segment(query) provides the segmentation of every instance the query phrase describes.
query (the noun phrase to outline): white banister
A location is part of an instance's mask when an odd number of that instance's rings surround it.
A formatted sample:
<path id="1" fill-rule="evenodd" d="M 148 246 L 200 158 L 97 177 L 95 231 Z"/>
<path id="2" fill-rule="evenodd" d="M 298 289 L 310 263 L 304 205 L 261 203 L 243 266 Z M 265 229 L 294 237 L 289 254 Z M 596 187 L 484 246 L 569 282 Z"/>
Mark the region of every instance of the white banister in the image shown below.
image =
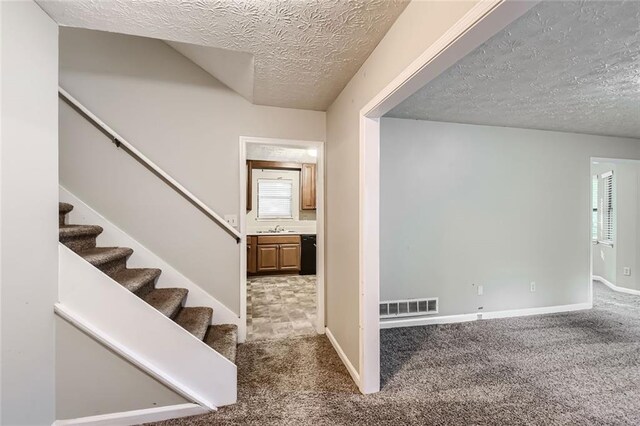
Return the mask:
<path id="1" fill-rule="evenodd" d="M 64 89 L 59 86 L 59 94 L 63 99 L 79 111 L 86 117 L 105 132 L 111 136 L 116 145 L 123 145 L 128 151 L 165 180 L 191 202 L 202 210 L 231 235 L 235 237 L 236 241 L 240 243 L 241 237 L 240 232 L 227 223 L 224 219 L 168 174 L 157 165 L 138 150 L 125 139 L 101 120 Z"/>

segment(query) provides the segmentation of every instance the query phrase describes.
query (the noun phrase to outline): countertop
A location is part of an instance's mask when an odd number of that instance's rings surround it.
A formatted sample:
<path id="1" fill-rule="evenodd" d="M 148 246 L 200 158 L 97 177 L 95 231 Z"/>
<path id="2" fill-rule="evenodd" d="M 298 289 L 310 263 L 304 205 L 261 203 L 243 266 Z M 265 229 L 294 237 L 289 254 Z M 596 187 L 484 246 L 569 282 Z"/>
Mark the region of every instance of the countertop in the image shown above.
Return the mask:
<path id="1" fill-rule="evenodd" d="M 315 232 L 302 232 L 294 231 L 292 232 L 248 232 L 247 235 L 250 236 L 273 236 L 302 235 L 315 235 Z"/>

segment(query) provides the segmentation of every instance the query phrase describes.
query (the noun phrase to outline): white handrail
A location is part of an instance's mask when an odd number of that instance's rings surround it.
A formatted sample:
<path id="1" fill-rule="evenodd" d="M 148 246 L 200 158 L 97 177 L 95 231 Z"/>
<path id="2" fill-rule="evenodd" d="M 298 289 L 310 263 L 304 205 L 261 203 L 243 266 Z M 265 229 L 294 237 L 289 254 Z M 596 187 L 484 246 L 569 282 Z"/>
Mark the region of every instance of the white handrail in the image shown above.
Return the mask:
<path id="1" fill-rule="evenodd" d="M 224 219 L 200 200 L 193 194 L 138 150 L 126 140 L 96 116 L 76 99 L 61 87 L 59 87 L 59 93 L 64 99 L 112 137 L 115 143 L 125 146 L 127 150 L 164 179 L 190 201 L 196 205 L 201 209 L 230 234 L 235 237 L 237 242 L 240 242 L 241 238 L 240 232 L 227 223 Z"/>

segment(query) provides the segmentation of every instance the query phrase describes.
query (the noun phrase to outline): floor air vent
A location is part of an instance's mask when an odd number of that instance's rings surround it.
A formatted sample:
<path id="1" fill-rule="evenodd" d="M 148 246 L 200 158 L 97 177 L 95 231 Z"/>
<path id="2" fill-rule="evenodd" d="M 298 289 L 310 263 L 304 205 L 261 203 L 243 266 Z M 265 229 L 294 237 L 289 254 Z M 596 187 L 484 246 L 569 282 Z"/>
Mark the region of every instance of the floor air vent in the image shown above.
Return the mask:
<path id="1" fill-rule="evenodd" d="M 381 302 L 379 306 L 380 318 L 406 317 L 411 316 L 418 316 L 438 313 L 438 298 L 430 298 L 428 299 L 417 299 L 394 301 L 389 301 Z"/>

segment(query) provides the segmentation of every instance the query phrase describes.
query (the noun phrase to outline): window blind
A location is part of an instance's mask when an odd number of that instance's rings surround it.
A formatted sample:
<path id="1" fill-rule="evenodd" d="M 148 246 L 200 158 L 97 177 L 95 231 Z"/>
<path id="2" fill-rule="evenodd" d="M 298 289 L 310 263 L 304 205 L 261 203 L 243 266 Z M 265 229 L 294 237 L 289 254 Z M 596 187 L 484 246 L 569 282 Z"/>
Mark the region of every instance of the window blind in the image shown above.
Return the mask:
<path id="1" fill-rule="evenodd" d="M 613 180 L 613 172 L 608 172 L 602 175 L 601 174 L 603 188 L 602 209 L 602 238 L 604 242 L 613 244 L 614 240 L 614 217 Z"/>
<path id="2" fill-rule="evenodd" d="M 293 181 L 289 179 L 258 179 L 258 218 L 267 219 L 292 218 L 292 201 Z"/>
<path id="3" fill-rule="evenodd" d="M 597 242 L 598 236 L 598 184 L 599 180 L 597 175 L 592 176 L 592 240 Z"/>

